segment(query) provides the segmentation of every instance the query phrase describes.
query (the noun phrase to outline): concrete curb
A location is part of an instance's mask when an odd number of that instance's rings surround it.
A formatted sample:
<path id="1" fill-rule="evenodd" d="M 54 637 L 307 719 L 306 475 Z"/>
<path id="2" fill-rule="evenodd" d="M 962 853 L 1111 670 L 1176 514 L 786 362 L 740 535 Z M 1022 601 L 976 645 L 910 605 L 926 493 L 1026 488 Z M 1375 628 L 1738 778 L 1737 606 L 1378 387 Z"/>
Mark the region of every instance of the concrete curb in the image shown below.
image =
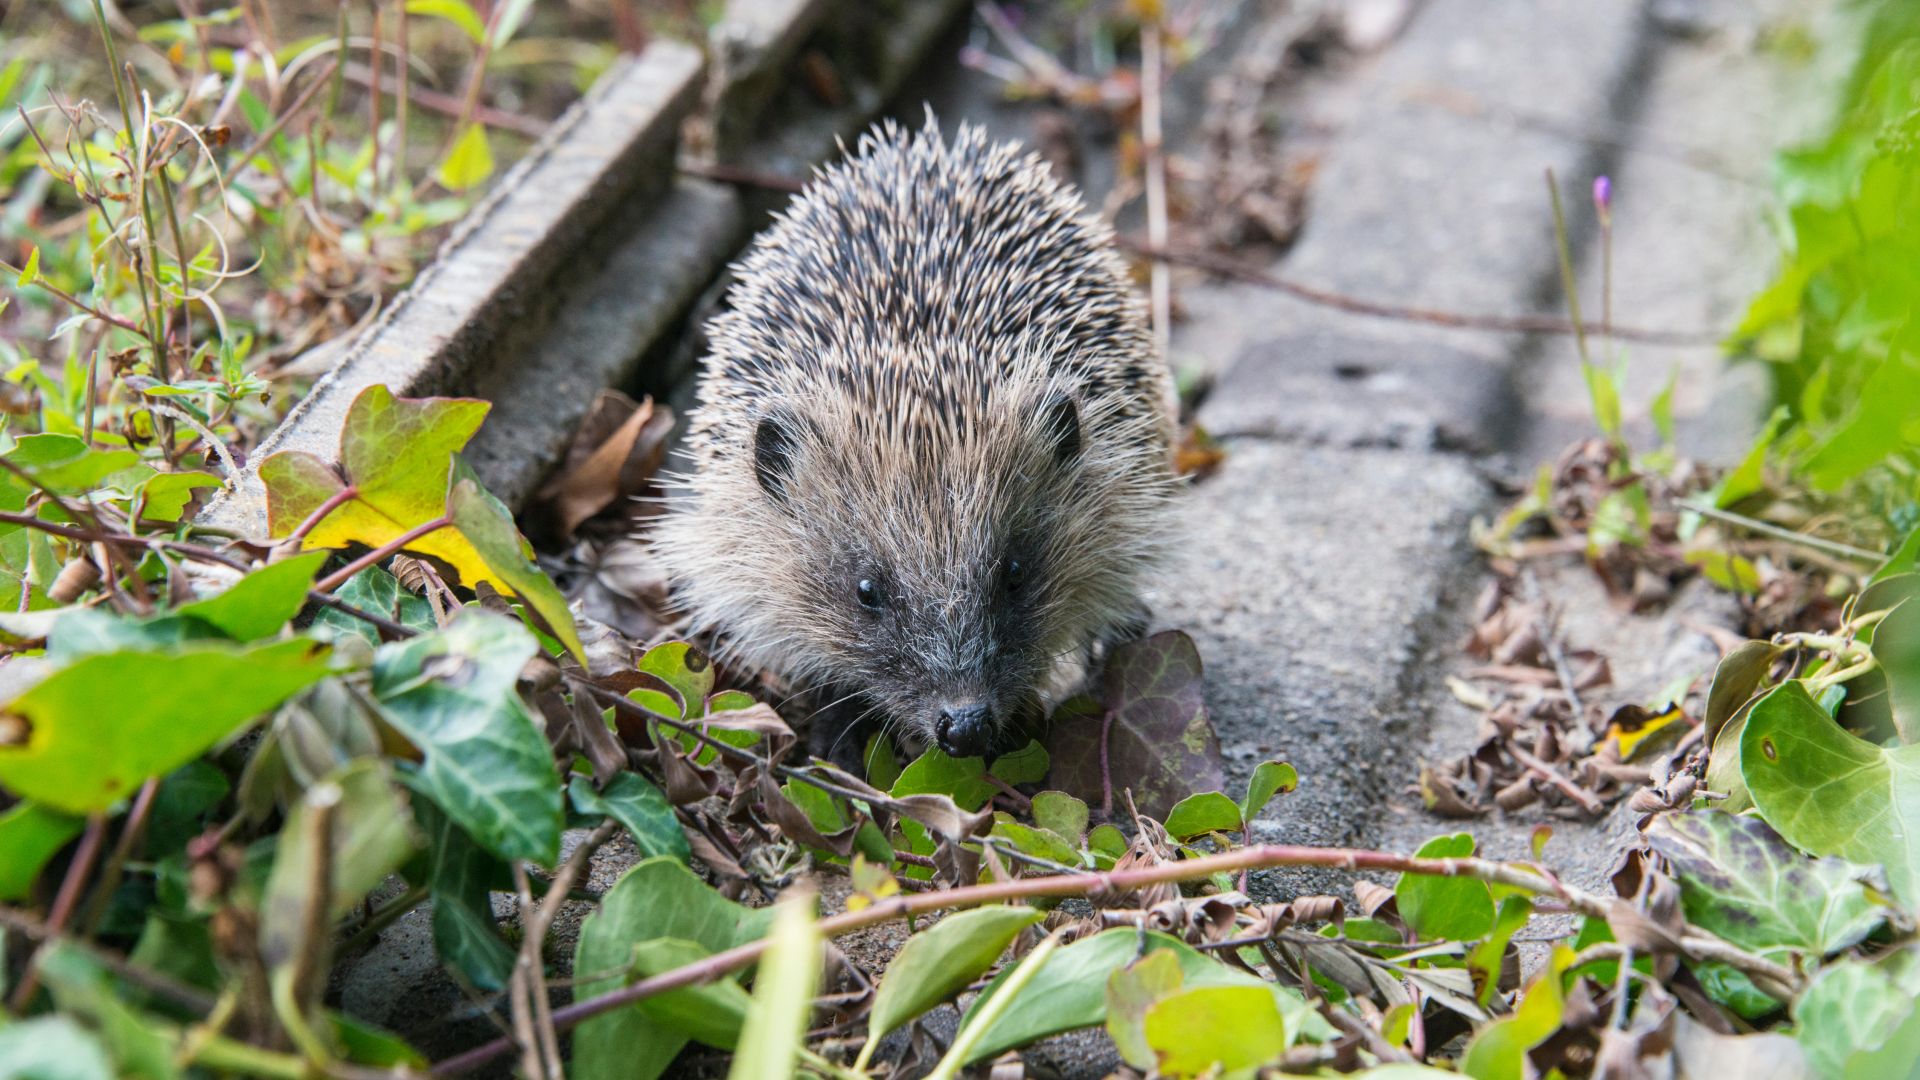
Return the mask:
<path id="1" fill-rule="evenodd" d="M 594 238 L 621 204 L 665 189 L 671 178 L 680 121 L 696 102 L 703 62 L 696 49 L 663 41 L 612 70 L 559 120 L 531 153 L 511 170 L 444 244 L 434 261 L 255 450 L 247 464 L 200 517 L 202 522 L 257 536 L 266 535 L 265 494 L 257 473 L 258 463 L 277 451 L 298 449 L 332 460 L 347 409 L 363 389 L 381 383 L 400 395 L 469 392 L 471 373 L 493 363 L 492 347 L 503 328 L 535 322 L 553 300 L 544 290 L 557 271 L 595 247 Z"/>

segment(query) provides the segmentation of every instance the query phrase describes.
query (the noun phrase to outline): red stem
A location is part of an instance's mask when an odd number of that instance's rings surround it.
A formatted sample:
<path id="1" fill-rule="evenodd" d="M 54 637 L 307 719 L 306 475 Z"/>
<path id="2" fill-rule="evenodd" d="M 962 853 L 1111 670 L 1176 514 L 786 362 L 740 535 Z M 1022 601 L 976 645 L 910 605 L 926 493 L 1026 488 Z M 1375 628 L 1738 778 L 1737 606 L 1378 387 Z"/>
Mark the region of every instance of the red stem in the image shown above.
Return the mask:
<path id="1" fill-rule="evenodd" d="M 420 538 L 452 524 L 451 516 L 444 516 L 419 525 L 384 545 L 356 559 L 316 584 L 314 590 L 321 593 L 330 593 L 360 572 L 385 560 Z"/>

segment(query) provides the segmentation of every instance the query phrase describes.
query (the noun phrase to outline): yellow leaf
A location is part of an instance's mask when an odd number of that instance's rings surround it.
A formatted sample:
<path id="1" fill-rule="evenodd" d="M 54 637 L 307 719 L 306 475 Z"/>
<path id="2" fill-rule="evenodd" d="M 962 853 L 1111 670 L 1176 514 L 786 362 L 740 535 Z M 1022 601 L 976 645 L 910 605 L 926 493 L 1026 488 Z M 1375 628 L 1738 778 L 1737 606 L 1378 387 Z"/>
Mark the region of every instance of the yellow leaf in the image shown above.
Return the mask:
<path id="1" fill-rule="evenodd" d="M 456 141 L 439 167 L 436 178 L 449 191 L 462 192 L 481 184 L 491 175 L 494 165 L 484 126 L 475 121 L 469 124 Z"/>

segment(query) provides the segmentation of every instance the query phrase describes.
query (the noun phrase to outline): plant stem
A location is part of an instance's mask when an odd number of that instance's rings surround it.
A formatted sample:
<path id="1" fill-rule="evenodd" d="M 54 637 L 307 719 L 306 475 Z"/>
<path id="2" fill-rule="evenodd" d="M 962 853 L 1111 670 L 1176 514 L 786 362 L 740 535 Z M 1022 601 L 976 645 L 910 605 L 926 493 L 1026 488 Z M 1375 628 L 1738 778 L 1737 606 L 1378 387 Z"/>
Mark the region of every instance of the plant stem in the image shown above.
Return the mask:
<path id="1" fill-rule="evenodd" d="M 87 825 L 50 910 L 46 925 L 49 940 L 61 934 L 72 915 L 102 842 L 107 821 L 106 814 L 97 812 L 88 818 Z M 38 964 L 30 960 L 26 970 L 9 1002 L 9 1010 L 17 1016 L 24 1013 L 38 989 Z"/>
<path id="2" fill-rule="evenodd" d="M 322 593 L 330 593 L 364 570 L 381 562 L 403 550 L 406 546 L 431 533 L 452 525 L 452 519 L 448 514 L 417 526 L 391 541 L 353 561 L 314 585 L 315 591 Z"/>
<path id="3" fill-rule="evenodd" d="M 284 540 L 301 541 L 329 514 L 341 505 L 358 497 L 359 493 L 357 486 L 349 484 L 331 495 L 302 521 Z"/>
<path id="4" fill-rule="evenodd" d="M 1260 845 L 1218 854 L 1120 871 L 1090 872 L 1014 880 L 885 898 L 864 908 L 820 920 L 821 936 L 831 938 L 890 921 L 945 910 L 1045 897 L 1077 897 L 1135 891 L 1153 885 L 1203 879 L 1217 873 L 1288 866 L 1310 866 L 1350 872 L 1370 871 L 1471 878 L 1556 897 L 1574 912 L 1606 920 L 1620 902 L 1576 889 L 1534 867 L 1477 858 L 1421 858 L 1374 850 L 1283 845 Z M 555 1030 L 567 1030 L 592 1017 L 661 993 L 703 983 L 755 962 L 768 945 L 763 938 L 554 1011 Z M 1790 989 L 1804 981 L 1789 968 L 1749 953 L 1701 930 L 1681 936 L 1677 946 L 1688 956 L 1725 961 L 1752 975 Z M 513 1039 L 499 1038 L 434 1064 L 431 1076 L 460 1075 L 513 1050 Z"/>
<path id="5" fill-rule="evenodd" d="M 1568 233 L 1562 201 L 1554 172 L 1550 167 L 1545 174 L 1552 207 L 1556 245 L 1563 287 L 1571 319 L 1577 350 L 1583 363 L 1591 363 L 1583 325 Z"/>
<path id="6" fill-rule="evenodd" d="M 1677 505 L 1683 509 L 1740 526 L 1745 529 L 1791 543 L 1799 544 L 1834 555 L 1877 565 L 1888 559 L 1886 554 L 1799 533 L 1789 529 L 1703 503 L 1689 500 L 1678 500 Z"/>

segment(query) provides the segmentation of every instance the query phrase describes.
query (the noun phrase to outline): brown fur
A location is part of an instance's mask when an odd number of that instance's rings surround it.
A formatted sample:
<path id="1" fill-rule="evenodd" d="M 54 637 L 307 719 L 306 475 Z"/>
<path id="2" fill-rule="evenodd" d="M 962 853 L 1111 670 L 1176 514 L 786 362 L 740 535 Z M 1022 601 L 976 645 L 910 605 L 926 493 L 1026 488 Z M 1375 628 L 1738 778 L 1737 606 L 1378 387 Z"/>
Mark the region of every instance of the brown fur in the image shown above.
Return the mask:
<path id="1" fill-rule="evenodd" d="M 965 127 L 947 144 L 932 123 L 915 135 L 887 122 L 862 139 L 854 156 L 823 171 L 738 265 L 730 310 L 711 324 L 712 348 L 688 434 L 691 462 L 654 541 L 696 630 L 717 631 L 736 658 L 850 695 L 921 743 L 933 739 L 943 705 L 978 701 L 998 726 L 1029 703 L 1059 662 L 1139 619 L 1138 586 L 1166 543 L 1171 493 L 1169 381 L 1108 230 L 1034 157 Z M 869 608 L 861 582 L 884 602 Z"/>

